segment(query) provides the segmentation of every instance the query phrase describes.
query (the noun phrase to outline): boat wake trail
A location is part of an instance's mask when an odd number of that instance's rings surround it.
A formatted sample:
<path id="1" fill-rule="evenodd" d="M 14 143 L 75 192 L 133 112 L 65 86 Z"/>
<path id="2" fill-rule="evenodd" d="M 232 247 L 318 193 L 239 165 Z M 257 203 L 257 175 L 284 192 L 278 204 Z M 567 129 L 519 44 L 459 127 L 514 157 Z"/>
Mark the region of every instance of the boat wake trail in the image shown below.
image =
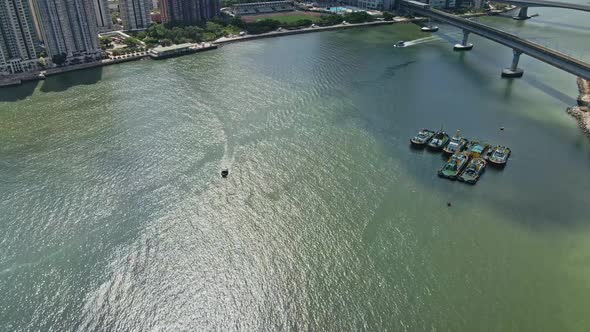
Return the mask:
<path id="1" fill-rule="evenodd" d="M 440 37 L 436 36 L 430 36 L 428 37 L 421 38 L 414 40 L 410 41 L 406 41 L 404 44 L 404 47 L 408 47 L 425 43 L 435 41 L 440 40 Z"/>

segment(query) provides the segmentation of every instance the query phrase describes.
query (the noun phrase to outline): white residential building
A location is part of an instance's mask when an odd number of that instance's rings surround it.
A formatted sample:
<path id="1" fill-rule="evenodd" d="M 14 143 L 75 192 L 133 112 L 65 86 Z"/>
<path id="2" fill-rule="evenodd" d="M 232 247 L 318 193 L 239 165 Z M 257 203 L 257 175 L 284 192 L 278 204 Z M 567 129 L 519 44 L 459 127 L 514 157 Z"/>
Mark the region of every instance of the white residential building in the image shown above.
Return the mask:
<path id="1" fill-rule="evenodd" d="M 63 54 L 68 58 L 86 56 L 97 57 L 101 52 L 98 39 L 94 0 L 33 0 L 35 14 L 41 34 L 41 38 L 50 57 Z"/>
<path id="2" fill-rule="evenodd" d="M 152 5 L 151 0 L 120 0 L 119 7 L 120 5 L 120 16 L 125 30 L 133 30 L 146 29 L 151 23 L 151 19 L 150 10 Z"/>
<path id="3" fill-rule="evenodd" d="M 0 74 L 11 74 L 30 71 L 37 69 L 38 59 L 38 41 L 31 10 L 30 6 L 27 0 L 0 0 Z"/>
<path id="4" fill-rule="evenodd" d="M 94 4 L 94 8 L 97 24 L 98 31 L 101 32 L 110 31 L 112 28 L 112 19 L 110 13 L 108 2 L 107 0 L 93 0 Z"/>

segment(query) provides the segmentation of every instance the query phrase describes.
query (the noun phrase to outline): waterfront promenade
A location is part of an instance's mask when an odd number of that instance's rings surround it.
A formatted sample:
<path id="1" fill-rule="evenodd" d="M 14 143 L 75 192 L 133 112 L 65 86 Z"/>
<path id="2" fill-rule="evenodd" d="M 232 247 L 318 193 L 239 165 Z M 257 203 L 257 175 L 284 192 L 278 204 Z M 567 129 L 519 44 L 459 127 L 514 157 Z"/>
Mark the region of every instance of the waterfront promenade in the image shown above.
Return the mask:
<path id="1" fill-rule="evenodd" d="M 273 31 L 265 33 L 231 37 L 222 37 L 212 42 L 212 44 L 221 46 L 225 44 L 267 38 L 309 33 L 321 32 L 353 28 L 379 26 L 406 23 L 422 22 L 429 19 L 422 17 L 408 18 L 406 17 L 397 16 L 391 21 L 386 21 L 382 20 L 360 23 L 343 23 L 335 25 L 322 27 L 320 26 L 313 26 L 305 28 L 289 30 Z M 19 85 L 27 81 L 43 80 L 45 76 L 49 76 L 79 70 L 110 65 L 149 58 L 149 52 L 143 52 L 138 54 L 114 57 L 93 62 L 61 67 L 56 67 L 37 72 L 33 72 L 14 75 L 4 78 L 0 78 L 0 87 Z M 482 13 L 472 13 L 459 16 L 464 17 L 468 17 L 483 16 L 488 14 Z M 512 9 L 492 11 L 492 14 L 499 14 Z"/>
<path id="2" fill-rule="evenodd" d="M 311 27 L 293 30 L 272 31 L 267 33 L 252 35 L 238 36 L 229 38 L 223 37 L 213 41 L 212 45 L 221 45 L 236 42 L 275 37 L 299 34 L 328 31 L 361 27 L 365 27 L 387 25 L 398 23 L 407 23 L 423 21 L 426 18 L 416 18 L 410 19 L 402 17 L 397 17 L 392 21 L 377 21 L 353 24 L 347 23 L 324 27 Z M 25 73 L 4 78 L 0 78 L 0 87 L 18 85 L 26 81 L 42 80 L 45 76 L 49 76 L 79 70 L 110 65 L 149 58 L 149 52 L 144 52 L 136 55 L 120 56 L 93 62 L 61 67 L 50 68 L 39 72 Z"/>
<path id="3" fill-rule="evenodd" d="M 374 26 L 389 25 L 399 23 L 408 23 L 424 21 L 427 19 L 423 18 L 414 18 L 396 17 L 391 21 L 378 21 L 359 23 L 354 24 L 348 23 L 343 23 L 331 26 L 319 27 L 321 26 L 310 27 L 292 30 L 273 31 L 261 34 L 230 37 L 221 37 L 213 42 L 217 44 L 224 44 L 236 42 L 252 40 L 266 38 L 307 33 L 319 32 L 353 28 Z"/>

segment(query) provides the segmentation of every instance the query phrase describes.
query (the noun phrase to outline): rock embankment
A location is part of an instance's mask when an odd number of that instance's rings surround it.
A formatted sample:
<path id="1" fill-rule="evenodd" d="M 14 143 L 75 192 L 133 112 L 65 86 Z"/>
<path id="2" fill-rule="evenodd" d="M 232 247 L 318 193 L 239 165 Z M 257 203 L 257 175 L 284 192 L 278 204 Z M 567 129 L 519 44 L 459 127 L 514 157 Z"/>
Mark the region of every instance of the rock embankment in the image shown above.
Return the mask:
<path id="1" fill-rule="evenodd" d="M 578 77 L 577 82 L 579 90 L 579 95 L 577 99 L 577 104 L 579 105 L 567 109 L 568 114 L 572 115 L 573 117 L 577 119 L 578 123 L 584 132 L 590 137 L 590 81 Z"/>

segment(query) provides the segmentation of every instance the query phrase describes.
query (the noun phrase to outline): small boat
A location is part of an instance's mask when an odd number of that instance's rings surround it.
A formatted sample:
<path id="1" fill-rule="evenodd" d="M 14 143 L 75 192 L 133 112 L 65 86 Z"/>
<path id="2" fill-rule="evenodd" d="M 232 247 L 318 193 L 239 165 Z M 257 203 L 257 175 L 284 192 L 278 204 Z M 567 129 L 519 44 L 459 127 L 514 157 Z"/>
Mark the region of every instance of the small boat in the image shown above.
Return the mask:
<path id="1" fill-rule="evenodd" d="M 441 130 L 442 131 L 438 131 L 428 143 L 428 148 L 432 150 L 439 151 L 446 146 L 449 142 L 449 136 L 445 132 Z"/>
<path id="2" fill-rule="evenodd" d="M 475 158 L 470 161 L 467 165 L 464 171 L 460 174 L 459 179 L 460 181 L 465 182 L 471 184 L 475 184 L 478 180 L 485 170 L 486 165 L 486 161 L 482 158 Z"/>
<path id="3" fill-rule="evenodd" d="M 425 26 L 421 28 L 421 31 L 424 32 L 436 32 L 440 29 L 439 28 L 438 26 Z"/>
<path id="4" fill-rule="evenodd" d="M 435 132 L 427 129 L 423 129 L 419 131 L 417 135 L 413 137 L 410 141 L 412 145 L 421 147 L 428 143 L 435 134 Z"/>
<path id="5" fill-rule="evenodd" d="M 402 40 L 399 41 L 393 46 L 398 47 L 405 47 L 405 44 L 406 42 Z"/>
<path id="6" fill-rule="evenodd" d="M 470 158 L 479 158 L 485 155 L 491 146 L 489 144 L 480 142 L 476 140 L 469 142 L 469 144 L 467 150 L 468 154 Z"/>
<path id="7" fill-rule="evenodd" d="M 453 180 L 457 179 L 458 176 L 463 170 L 466 166 L 468 162 L 469 158 L 468 154 L 465 152 L 463 152 L 452 155 L 444 166 L 438 171 L 438 176 L 446 178 Z"/>
<path id="8" fill-rule="evenodd" d="M 492 164 L 498 166 L 505 166 L 509 157 L 510 157 L 511 152 L 510 148 L 509 148 L 505 146 L 500 146 L 498 145 L 492 149 L 488 155 L 488 161 Z"/>
<path id="9" fill-rule="evenodd" d="M 226 168 L 225 168 L 221 170 L 221 175 L 224 179 L 225 178 L 229 175 L 229 170 Z"/>
<path id="10" fill-rule="evenodd" d="M 463 137 L 459 135 L 459 130 L 457 130 L 457 131 L 453 137 L 451 137 L 449 142 L 443 149 L 444 152 L 448 154 L 454 154 L 454 153 L 462 151 L 466 146 L 468 144 L 468 140 Z"/>

